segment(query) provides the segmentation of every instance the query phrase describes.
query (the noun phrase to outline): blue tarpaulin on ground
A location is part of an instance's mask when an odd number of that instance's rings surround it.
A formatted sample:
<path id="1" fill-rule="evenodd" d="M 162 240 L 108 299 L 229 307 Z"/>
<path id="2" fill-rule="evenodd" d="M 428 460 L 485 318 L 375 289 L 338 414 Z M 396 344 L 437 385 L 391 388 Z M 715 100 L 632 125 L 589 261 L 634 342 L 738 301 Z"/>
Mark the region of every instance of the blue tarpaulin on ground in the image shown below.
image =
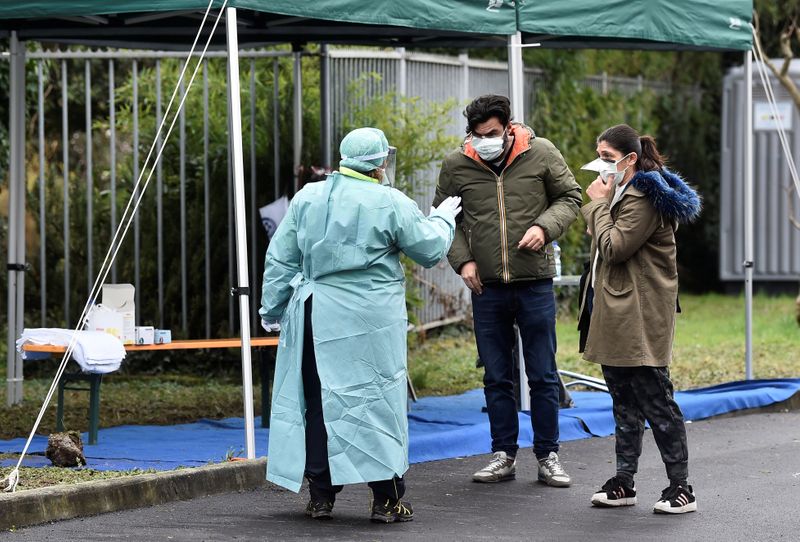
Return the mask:
<path id="1" fill-rule="evenodd" d="M 102 470 L 156 469 L 167 470 L 182 466 L 196 466 L 223 460 L 227 455 L 242 456 L 244 444 L 244 421 L 240 417 L 221 420 L 202 420 L 195 423 L 169 426 L 119 426 L 100 430 L 97 445 L 85 446 L 84 451 L 89 467 Z M 485 404 L 482 390 L 473 390 L 457 396 L 423 398 L 413 404 L 409 415 L 410 459 L 412 463 L 487 453 L 491 451 L 488 417 L 482 410 Z M 800 391 L 800 378 L 735 382 L 675 394 L 687 420 L 696 420 L 732 411 L 764 406 L 785 400 Z M 572 392 L 576 408 L 560 410 L 560 431 L 561 441 L 614 434 L 610 395 L 602 392 Z M 46 466 L 51 463 L 43 456 L 47 443 L 47 436 L 35 436 L 24 464 L 28 466 Z M 520 412 L 520 446 L 529 447 L 533 444 L 530 415 Z M 264 456 L 267 449 L 268 430 L 258 427 L 261 421 L 256 418 L 256 456 Z M 26 439 L 0 441 L 0 453 L 22 452 Z M 14 465 L 15 459 L 0 460 L 0 466 Z"/>

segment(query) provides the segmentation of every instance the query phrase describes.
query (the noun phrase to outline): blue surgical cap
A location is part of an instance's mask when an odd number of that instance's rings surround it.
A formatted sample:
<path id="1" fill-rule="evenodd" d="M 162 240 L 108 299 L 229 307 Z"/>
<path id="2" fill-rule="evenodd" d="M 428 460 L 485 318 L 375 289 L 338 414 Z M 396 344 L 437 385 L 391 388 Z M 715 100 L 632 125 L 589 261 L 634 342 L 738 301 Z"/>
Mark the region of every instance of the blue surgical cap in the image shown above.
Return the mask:
<path id="1" fill-rule="evenodd" d="M 340 165 L 363 173 L 367 173 L 376 169 L 384 163 L 388 155 L 389 145 L 384 133 L 380 129 L 374 128 L 358 128 L 347 134 L 341 142 L 340 147 L 341 160 Z"/>

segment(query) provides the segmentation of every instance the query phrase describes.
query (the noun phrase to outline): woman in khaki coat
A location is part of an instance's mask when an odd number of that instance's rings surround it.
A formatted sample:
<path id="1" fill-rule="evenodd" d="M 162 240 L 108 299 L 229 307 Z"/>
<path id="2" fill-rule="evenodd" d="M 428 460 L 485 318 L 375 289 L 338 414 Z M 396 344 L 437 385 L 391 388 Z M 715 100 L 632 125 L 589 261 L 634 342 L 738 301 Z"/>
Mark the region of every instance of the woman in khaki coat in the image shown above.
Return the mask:
<path id="1" fill-rule="evenodd" d="M 617 473 L 592 496 L 592 504 L 601 507 L 627 506 L 637 503 L 634 481 L 646 420 L 650 424 L 670 482 L 653 508 L 656 513 L 681 513 L 695 511 L 698 506 L 692 488 L 688 483 L 688 455 L 683 415 L 673 397 L 673 387 L 669 376 L 678 292 L 675 232 L 679 224 L 693 221 L 700 213 L 700 197 L 679 176 L 667 169 L 652 137 L 641 136 L 631 126 L 619 125 L 608 129 L 596 139 L 598 159 L 584 167 L 601 173 L 585 192 L 592 200 L 581 209 L 592 238 L 592 258 L 582 303 L 582 323 L 589 322 L 583 358 L 600 364 L 612 398 L 616 430 Z"/>

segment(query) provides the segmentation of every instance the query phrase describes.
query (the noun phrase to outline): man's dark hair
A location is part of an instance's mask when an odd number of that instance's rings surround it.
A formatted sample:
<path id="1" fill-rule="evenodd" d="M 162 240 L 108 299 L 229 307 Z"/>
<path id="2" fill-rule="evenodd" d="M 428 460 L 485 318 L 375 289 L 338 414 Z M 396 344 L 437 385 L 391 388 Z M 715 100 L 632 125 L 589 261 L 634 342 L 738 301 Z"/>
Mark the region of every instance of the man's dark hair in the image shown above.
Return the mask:
<path id="1" fill-rule="evenodd" d="M 506 96 L 489 94 L 481 96 L 473 100 L 465 109 L 464 115 L 467 119 L 467 123 L 466 132 L 472 132 L 476 126 L 487 121 L 493 117 L 497 118 L 503 127 L 507 126 L 511 118 L 511 114 L 510 101 Z"/>

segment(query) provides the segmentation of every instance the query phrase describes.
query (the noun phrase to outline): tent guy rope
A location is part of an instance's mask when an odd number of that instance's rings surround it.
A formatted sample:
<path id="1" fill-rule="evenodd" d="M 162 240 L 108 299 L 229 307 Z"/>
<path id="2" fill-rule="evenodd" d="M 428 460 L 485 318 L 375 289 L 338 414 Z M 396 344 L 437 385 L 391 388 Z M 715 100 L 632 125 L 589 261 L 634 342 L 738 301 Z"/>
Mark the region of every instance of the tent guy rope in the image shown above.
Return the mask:
<path id="1" fill-rule="evenodd" d="M 756 65 L 762 85 L 765 91 L 772 114 L 776 120 L 777 131 L 782 148 L 785 154 L 787 164 L 799 198 L 800 196 L 800 176 L 798 173 L 786 132 L 777 109 L 777 103 L 770 79 L 766 73 L 766 66 L 760 41 L 758 38 L 753 40 L 755 46 L 751 49 L 752 53 L 757 60 Z M 754 38 L 757 33 L 756 29 L 753 27 Z"/>

